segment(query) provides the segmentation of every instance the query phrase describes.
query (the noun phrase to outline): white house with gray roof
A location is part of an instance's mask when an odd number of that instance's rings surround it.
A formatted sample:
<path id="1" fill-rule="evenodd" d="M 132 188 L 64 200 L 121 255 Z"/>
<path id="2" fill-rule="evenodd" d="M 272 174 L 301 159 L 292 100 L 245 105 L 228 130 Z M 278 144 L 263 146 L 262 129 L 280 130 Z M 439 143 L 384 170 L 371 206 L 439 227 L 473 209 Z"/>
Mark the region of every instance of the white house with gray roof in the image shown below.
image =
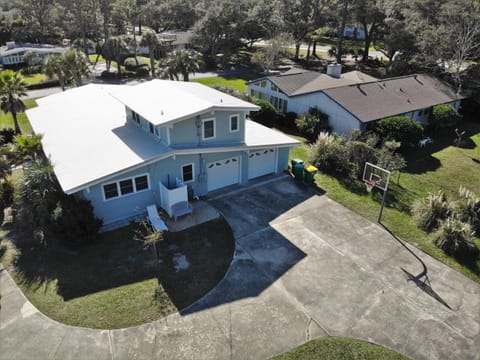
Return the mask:
<path id="1" fill-rule="evenodd" d="M 50 157 L 58 180 L 64 192 L 91 201 L 97 217 L 103 218 L 105 225 L 115 224 L 142 215 L 150 204 L 161 206 L 171 215 L 167 205 L 181 191 L 183 198 L 201 196 L 233 184 L 246 183 L 252 179 L 269 174 L 281 173 L 288 165 L 289 149 L 297 145 L 297 141 L 281 133 L 265 127 L 248 119 L 247 114 L 251 111 L 259 110 L 257 106 L 197 83 L 155 80 L 134 86 L 91 84 L 46 97 L 38 100 L 38 107 L 28 110 L 27 114 L 35 132 L 43 135 L 42 143 L 45 154 Z"/>
<path id="2" fill-rule="evenodd" d="M 387 79 L 377 79 L 358 71 L 348 72 L 340 75 L 341 65 L 328 65 L 327 74 L 295 69 L 280 75 L 265 77 L 249 82 L 250 95 L 256 97 L 264 99 L 272 103 L 279 112 L 285 112 L 306 113 L 312 107 L 316 107 L 329 116 L 329 124 L 335 132 L 345 134 L 354 129 L 366 130 L 371 124 L 380 119 L 391 116 L 402 115 L 409 117 L 425 125 L 433 105 L 444 104 L 450 104 L 458 110 L 463 97 L 447 84 L 435 77 L 428 75 L 412 75 Z"/>
<path id="3" fill-rule="evenodd" d="M 45 44 L 17 43 L 13 42 L 9 42 L 4 46 L 0 47 L 0 63 L 4 66 L 17 66 L 25 63 L 23 57 L 26 53 L 30 52 L 34 52 L 42 59 L 51 55 L 60 55 L 70 48 L 66 47 L 61 47 Z"/>

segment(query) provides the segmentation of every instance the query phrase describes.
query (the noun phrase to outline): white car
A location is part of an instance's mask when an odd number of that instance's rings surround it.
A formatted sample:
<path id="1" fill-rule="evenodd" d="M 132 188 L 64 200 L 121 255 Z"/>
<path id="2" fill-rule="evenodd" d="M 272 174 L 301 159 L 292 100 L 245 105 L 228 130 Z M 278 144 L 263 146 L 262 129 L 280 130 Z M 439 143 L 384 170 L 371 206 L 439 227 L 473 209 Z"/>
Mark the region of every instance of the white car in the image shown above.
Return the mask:
<path id="1" fill-rule="evenodd" d="M 419 147 L 424 147 L 429 144 L 432 144 L 433 143 L 433 139 L 429 137 L 425 137 L 421 139 L 420 139 L 419 143 Z"/>

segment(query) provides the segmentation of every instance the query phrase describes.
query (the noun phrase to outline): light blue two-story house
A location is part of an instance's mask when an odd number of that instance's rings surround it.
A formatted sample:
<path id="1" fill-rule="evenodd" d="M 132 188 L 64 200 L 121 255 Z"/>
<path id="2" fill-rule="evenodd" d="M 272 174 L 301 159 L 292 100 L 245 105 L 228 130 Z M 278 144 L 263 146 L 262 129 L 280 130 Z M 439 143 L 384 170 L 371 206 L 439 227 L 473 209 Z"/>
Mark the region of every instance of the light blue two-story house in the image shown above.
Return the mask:
<path id="1" fill-rule="evenodd" d="M 265 127 L 248 119 L 249 112 L 258 110 L 257 106 L 197 83 L 154 80 L 136 86 L 91 84 L 37 100 L 39 107 L 26 111 L 36 133 L 43 134 L 43 147 L 46 155 L 50 157 L 60 184 L 65 193 L 74 195 L 91 201 L 97 217 L 102 218 L 105 225 L 112 225 L 144 214 L 146 206 L 153 204 L 163 207 L 171 216 L 171 205 L 188 197 L 203 196 L 213 191 L 235 184 L 244 184 L 253 179 L 270 174 L 282 173 L 287 167 L 290 148 L 298 145 L 297 141 L 277 131 Z"/>

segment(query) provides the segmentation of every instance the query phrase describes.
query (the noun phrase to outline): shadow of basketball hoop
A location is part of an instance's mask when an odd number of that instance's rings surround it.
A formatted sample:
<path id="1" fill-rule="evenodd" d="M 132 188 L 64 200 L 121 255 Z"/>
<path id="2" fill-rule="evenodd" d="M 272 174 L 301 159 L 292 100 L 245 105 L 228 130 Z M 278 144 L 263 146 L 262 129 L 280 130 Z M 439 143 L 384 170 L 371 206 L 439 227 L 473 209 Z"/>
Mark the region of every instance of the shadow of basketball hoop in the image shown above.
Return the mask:
<path id="1" fill-rule="evenodd" d="M 384 224 L 380 223 L 381 226 L 399 243 L 412 255 L 418 260 L 422 267 L 422 271 L 418 275 L 414 275 L 409 272 L 401 267 L 399 268 L 403 271 L 407 278 L 407 282 L 410 281 L 414 282 L 417 287 L 440 303 L 446 307 L 450 310 L 452 309 L 444 299 L 437 293 L 432 288 L 428 274 L 428 269 L 426 265 L 421 258 L 416 255 L 408 246 L 387 228 Z"/>

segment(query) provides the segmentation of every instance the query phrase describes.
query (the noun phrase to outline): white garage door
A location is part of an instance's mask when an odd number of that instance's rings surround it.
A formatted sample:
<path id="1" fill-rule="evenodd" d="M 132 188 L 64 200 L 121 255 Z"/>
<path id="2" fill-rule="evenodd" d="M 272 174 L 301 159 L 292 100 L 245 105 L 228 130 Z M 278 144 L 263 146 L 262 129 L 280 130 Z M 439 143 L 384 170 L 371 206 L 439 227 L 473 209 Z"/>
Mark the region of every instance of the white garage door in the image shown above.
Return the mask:
<path id="1" fill-rule="evenodd" d="M 275 161 L 276 153 L 275 149 L 260 149 L 258 150 L 254 150 L 249 153 L 248 166 L 248 179 L 252 179 L 261 176 L 275 172 Z"/>
<path id="2" fill-rule="evenodd" d="M 240 161 L 239 157 L 230 158 L 221 160 L 210 163 L 207 165 L 208 183 L 208 191 L 210 191 L 221 188 L 227 186 L 239 183 L 240 175 Z"/>

